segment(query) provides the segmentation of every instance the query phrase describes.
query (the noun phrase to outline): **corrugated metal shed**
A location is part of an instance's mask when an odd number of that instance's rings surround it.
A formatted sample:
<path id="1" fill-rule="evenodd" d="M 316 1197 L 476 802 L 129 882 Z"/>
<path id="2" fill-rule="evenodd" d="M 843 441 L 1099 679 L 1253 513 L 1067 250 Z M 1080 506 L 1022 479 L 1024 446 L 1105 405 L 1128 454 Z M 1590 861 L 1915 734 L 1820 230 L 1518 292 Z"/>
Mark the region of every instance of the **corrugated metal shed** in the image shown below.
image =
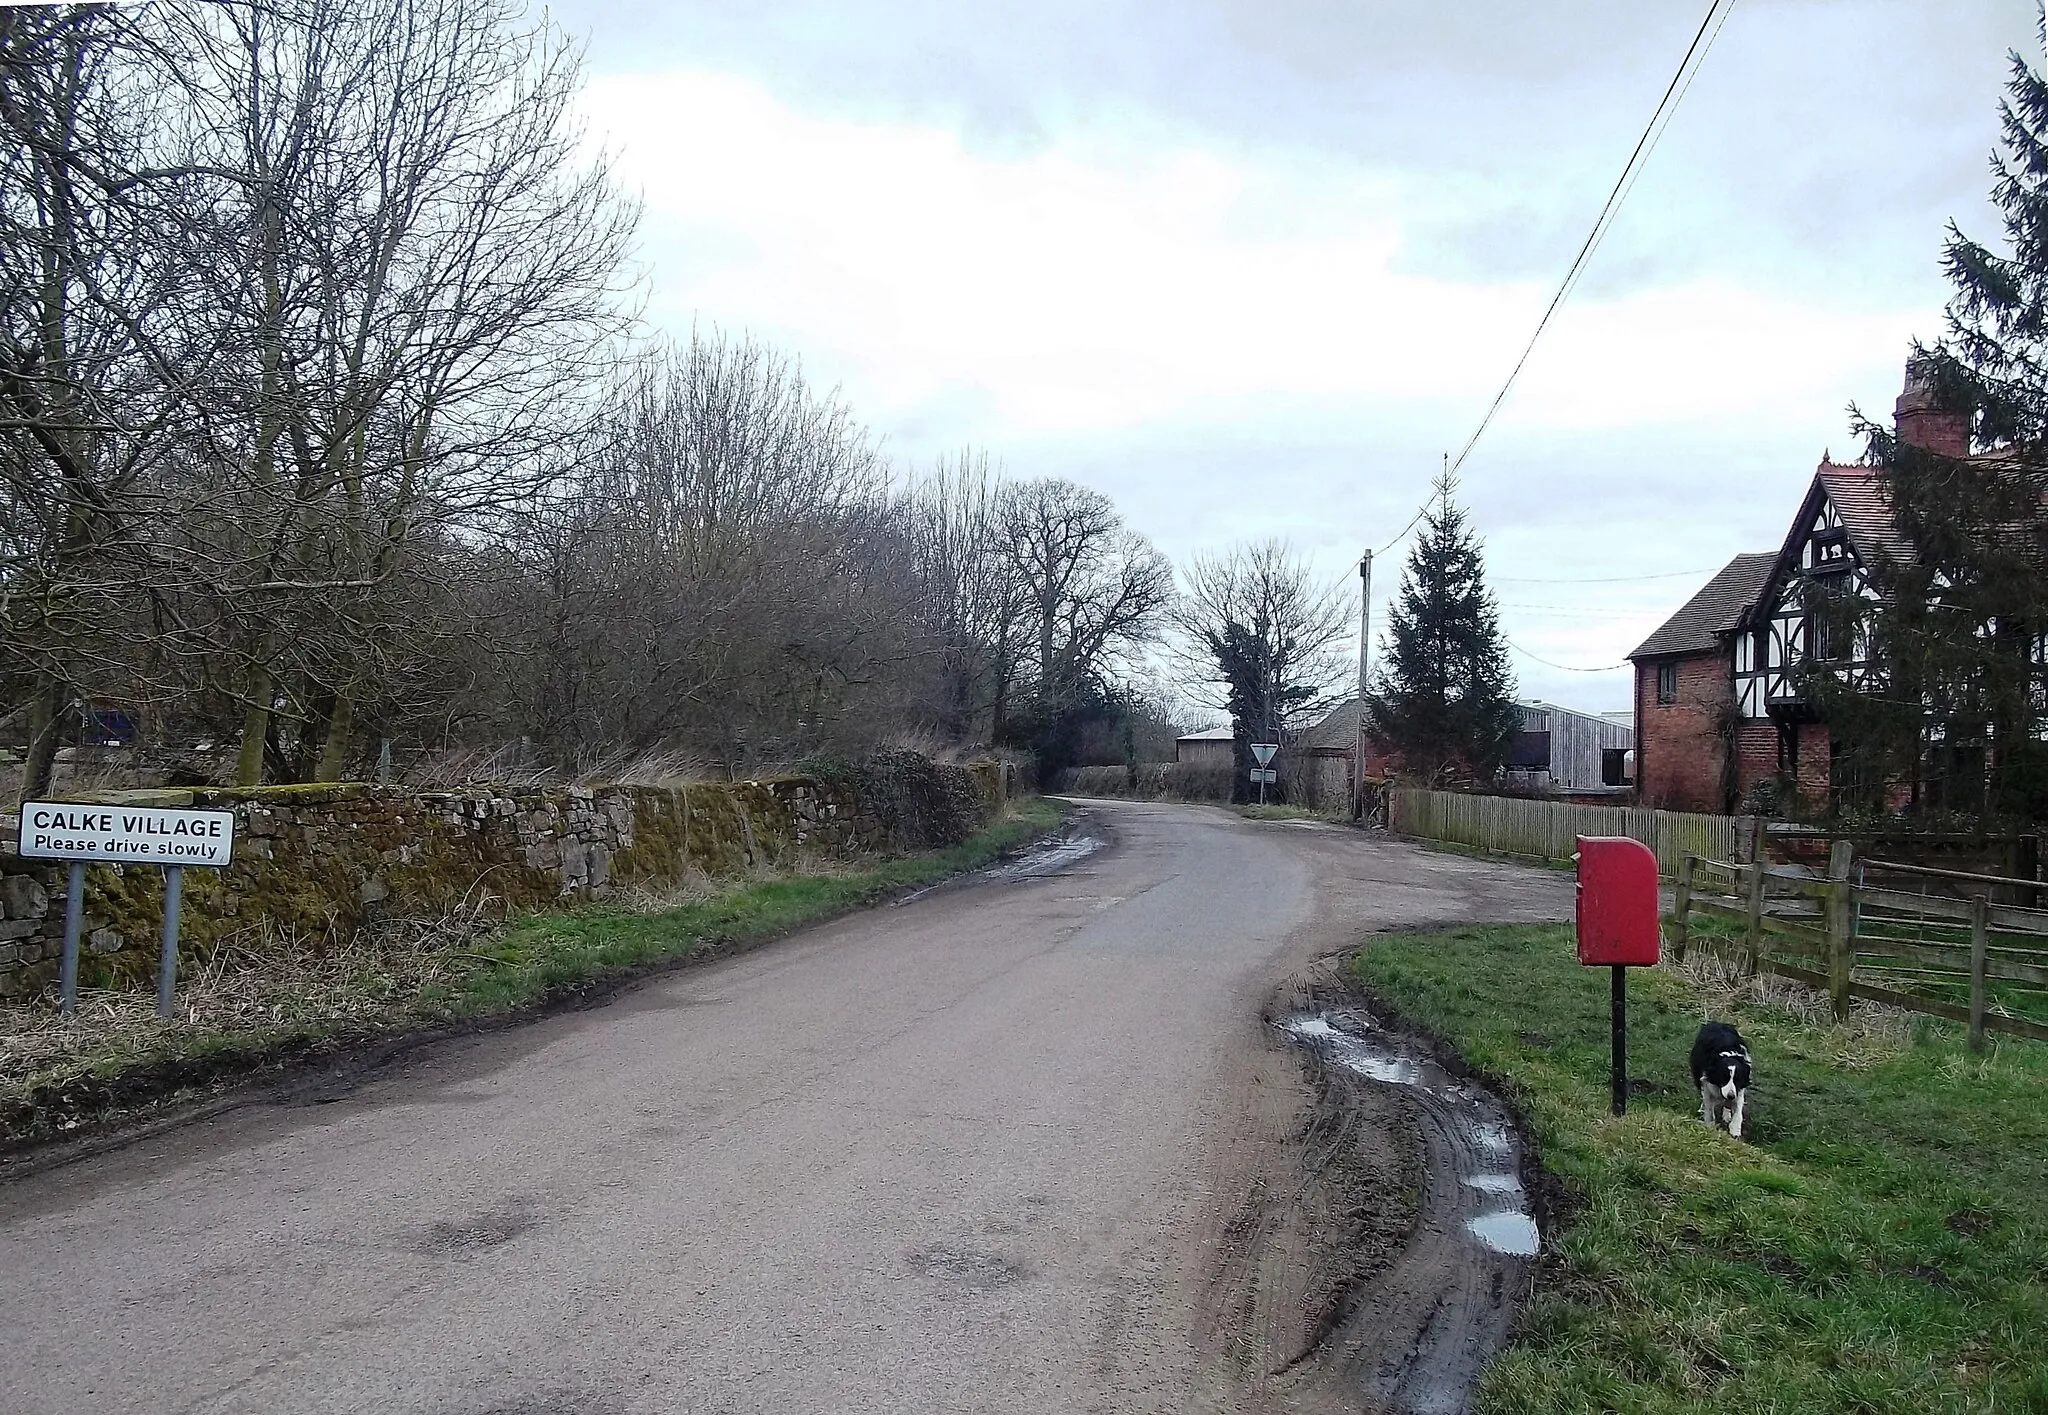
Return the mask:
<path id="1" fill-rule="evenodd" d="M 1572 790 L 1591 790 L 1603 787 L 1602 756 L 1607 749 L 1624 750 L 1633 746 L 1633 728 L 1595 715 L 1540 701 L 1526 701 L 1517 704 L 1522 713 L 1524 738 L 1537 733 L 1547 734 L 1546 768 L 1529 767 L 1517 773 L 1533 785 Z"/>

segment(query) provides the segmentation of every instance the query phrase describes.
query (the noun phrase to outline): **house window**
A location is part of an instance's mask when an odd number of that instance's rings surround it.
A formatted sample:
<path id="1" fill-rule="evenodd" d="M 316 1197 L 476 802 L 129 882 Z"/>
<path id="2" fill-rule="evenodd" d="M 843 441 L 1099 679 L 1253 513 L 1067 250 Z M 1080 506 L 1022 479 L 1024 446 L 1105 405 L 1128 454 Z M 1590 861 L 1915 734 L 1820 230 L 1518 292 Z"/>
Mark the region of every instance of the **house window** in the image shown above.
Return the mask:
<path id="1" fill-rule="evenodd" d="M 1809 615 L 1806 634 L 1807 652 L 1807 663 L 1827 663 L 1835 657 L 1833 626 L 1827 613 L 1822 609 Z"/>
<path id="2" fill-rule="evenodd" d="M 1678 692 L 1678 666 L 1675 661 L 1658 664 L 1657 673 L 1657 702 L 1662 705 L 1674 704 L 1677 700 Z"/>

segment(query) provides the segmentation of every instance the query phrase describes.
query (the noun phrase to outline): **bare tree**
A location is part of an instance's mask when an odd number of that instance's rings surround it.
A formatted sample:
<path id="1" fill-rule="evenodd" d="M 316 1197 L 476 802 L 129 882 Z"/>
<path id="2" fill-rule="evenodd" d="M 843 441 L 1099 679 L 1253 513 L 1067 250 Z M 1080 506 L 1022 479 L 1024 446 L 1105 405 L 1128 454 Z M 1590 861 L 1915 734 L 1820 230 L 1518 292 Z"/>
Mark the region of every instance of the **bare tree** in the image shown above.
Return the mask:
<path id="1" fill-rule="evenodd" d="M 997 511 L 1005 552 L 1020 583 L 1021 614 L 1029 633 L 1034 690 L 1041 700 L 1057 704 L 1069 699 L 1119 654 L 1135 651 L 1157 640 L 1173 595 L 1172 566 L 1143 536 L 1127 529 L 1108 497 L 1064 479 L 1042 478 L 1004 486 Z"/>
<path id="2" fill-rule="evenodd" d="M 265 0 L 258 4 L 186 2 L 169 7 L 168 22 L 193 98 L 191 167 L 220 175 L 217 207 L 193 216 L 193 228 L 216 252 L 221 316 L 248 335 L 236 384 L 215 386 L 226 434 L 213 442 L 204 502 L 217 513 L 193 520 L 186 553 L 205 566 L 217 636 L 238 664 L 244 715 L 240 780 L 259 780 L 280 707 L 301 726 L 301 769 L 330 780 L 347 760 L 358 699 L 387 679 L 410 624 L 404 580 L 433 573 L 427 549 L 541 492 L 561 470 L 552 452 L 590 417 L 587 391 L 613 359 L 625 318 L 618 275 L 635 220 L 600 167 L 584 162 L 570 108 L 579 82 L 578 54 L 546 21 L 528 23 L 512 0 Z"/>
<path id="3" fill-rule="evenodd" d="M 151 536 L 165 518 L 158 477 L 187 413 L 183 381 L 215 356 L 190 319 L 194 268 L 189 252 L 162 238 L 162 212 L 182 191 L 176 175 L 154 172 L 150 147 L 168 99 L 159 57 L 126 15 L 105 6 L 0 10 L 0 678 L 29 704 L 28 795 L 47 790 L 62 720 L 81 695 L 118 685 L 132 693 L 152 651 L 173 639 L 178 625 L 163 592 L 176 577 Z"/>
<path id="4" fill-rule="evenodd" d="M 1306 557 L 1281 539 L 1236 546 L 1223 555 L 1197 555 L 1187 569 L 1187 587 L 1176 610 L 1184 674 L 1203 699 L 1230 712 L 1235 732 L 1239 785 L 1250 765 L 1249 744 L 1253 741 L 1276 742 L 1327 710 L 1351 668 L 1341 649 L 1352 621 L 1344 584 L 1318 579 Z"/>
<path id="5" fill-rule="evenodd" d="M 757 342 L 698 334 L 682 349 L 656 351 L 627 379 L 608 430 L 592 447 L 587 465 L 551 504 L 531 541 L 545 641 L 536 644 L 533 710 L 539 736 L 563 757 L 613 744 L 633 749 L 681 745 L 736 769 L 900 723 L 919 694 L 912 681 L 930 671 L 911 540 L 887 504 L 887 467 L 839 397 L 814 393 L 793 363 Z"/>
<path id="6" fill-rule="evenodd" d="M 1001 731 L 998 709 L 1014 679 L 1021 635 L 1023 579 L 1003 537 L 1002 486 L 985 453 L 971 448 L 937 458 L 931 468 L 914 482 L 902 506 L 921 584 L 920 619 L 938 660 L 934 699 L 928 709 L 935 727 L 951 740 L 993 740 Z"/>
<path id="7" fill-rule="evenodd" d="M 682 749 L 740 768 L 932 731 L 951 741 L 1006 739 L 1013 711 L 1086 716 L 1098 737 L 1129 698 L 1113 685 L 1158 638 L 1173 588 L 1169 566 L 1099 495 L 1065 481 L 1001 482 L 978 451 L 942 458 L 898 495 L 875 440 L 836 393 L 813 389 L 793 360 L 752 340 L 695 334 L 685 347 L 634 348 L 619 273 L 634 222 L 572 123 L 577 53 L 516 0 L 158 0 L 150 6 L 0 9 L 0 724 L 29 724 L 30 789 L 47 788 L 62 722 L 83 703 L 110 699 L 196 739 L 239 740 L 238 780 L 332 778 L 366 757 L 364 739 L 531 737 L 564 763 L 638 749 Z"/>

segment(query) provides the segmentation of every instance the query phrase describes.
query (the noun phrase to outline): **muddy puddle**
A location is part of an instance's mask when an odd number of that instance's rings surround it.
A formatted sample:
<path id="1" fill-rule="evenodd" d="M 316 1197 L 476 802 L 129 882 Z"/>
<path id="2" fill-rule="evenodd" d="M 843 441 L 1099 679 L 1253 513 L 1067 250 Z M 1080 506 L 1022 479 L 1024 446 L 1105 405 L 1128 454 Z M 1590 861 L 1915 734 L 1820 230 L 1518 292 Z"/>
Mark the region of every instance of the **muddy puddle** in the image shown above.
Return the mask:
<path id="1" fill-rule="evenodd" d="M 1102 849 L 1106 843 L 1095 835 L 1077 832 L 1038 842 L 1006 860 L 977 872 L 973 878 L 990 881 L 1015 881 L 1036 878 L 1055 873 L 1075 864 Z"/>
<path id="2" fill-rule="evenodd" d="M 1071 830 L 1036 842 L 991 865 L 958 877 L 912 890 L 892 902 L 901 907 L 936 892 L 978 883 L 1015 883 L 1057 874 L 1103 849 L 1107 841 L 1085 830 Z"/>
<path id="3" fill-rule="evenodd" d="M 1520 1141 L 1506 1108 L 1492 1093 L 1447 1071 L 1418 1043 L 1381 1027 L 1361 1008 L 1338 1008 L 1292 1014 L 1273 1023 L 1297 1043 L 1312 1050 L 1329 1072 L 1398 1091 L 1425 1147 L 1425 1175 L 1418 1228 L 1393 1268 L 1355 1294 L 1344 1327 L 1352 1334 L 1342 1350 L 1330 1353 L 1378 1408 L 1424 1415 L 1465 1409 L 1482 1365 L 1503 1342 L 1529 1280 L 1541 1237 L 1521 1175 Z"/>

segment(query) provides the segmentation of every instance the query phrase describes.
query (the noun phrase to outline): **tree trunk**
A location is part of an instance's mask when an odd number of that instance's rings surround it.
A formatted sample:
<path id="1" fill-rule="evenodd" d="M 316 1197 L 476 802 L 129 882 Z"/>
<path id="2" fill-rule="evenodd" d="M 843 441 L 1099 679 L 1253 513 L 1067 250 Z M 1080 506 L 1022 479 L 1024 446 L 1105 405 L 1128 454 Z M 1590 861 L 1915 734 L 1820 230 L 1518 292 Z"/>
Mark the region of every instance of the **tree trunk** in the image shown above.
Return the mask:
<path id="1" fill-rule="evenodd" d="M 70 695 L 65 685 L 54 679 L 47 679 L 31 704 L 28 741 L 21 800 L 25 801 L 49 795 L 53 789 L 56 754 L 61 740 L 64 712 L 69 705 Z"/>
<path id="2" fill-rule="evenodd" d="M 245 709 L 235 780 L 237 786 L 257 786 L 263 783 L 266 744 L 269 733 L 274 685 L 269 669 L 258 668 L 252 674 L 248 704 Z"/>
<path id="3" fill-rule="evenodd" d="M 346 694 L 337 694 L 327 718 L 323 743 L 313 778 L 319 782 L 339 781 L 347 764 L 352 734 L 352 702 Z"/>

